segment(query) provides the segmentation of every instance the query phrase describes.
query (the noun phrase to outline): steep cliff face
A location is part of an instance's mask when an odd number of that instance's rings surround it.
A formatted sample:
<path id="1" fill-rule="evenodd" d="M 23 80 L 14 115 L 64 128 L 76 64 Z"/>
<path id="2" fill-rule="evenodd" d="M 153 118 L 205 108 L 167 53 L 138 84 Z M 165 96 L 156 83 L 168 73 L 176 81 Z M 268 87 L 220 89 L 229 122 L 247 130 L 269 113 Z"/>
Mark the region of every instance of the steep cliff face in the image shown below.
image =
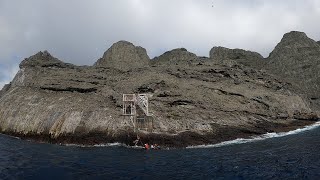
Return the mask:
<path id="1" fill-rule="evenodd" d="M 302 32 L 293 31 L 284 35 L 282 39 L 271 53 L 267 59 L 267 63 L 264 68 L 270 73 L 274 74 L 290 82 L 302 93 L 306 94 L 311 100 L 312 106 L 316 109 L 320 108 L 319 94 L 320 84 L 320 45 L 315 41 L 309 38 L 306 34 Z"/>
<path id="2" fill-rule="evenodd" d="M 94 66 L 99 67 L 110 67 L 125 71 L 134 68 L 143 68 L 148 65 L 150 59 L 149 58 L 145 49 L 141 47 L 137 46 L 135 46 L 131 43 L 126 41 L 120 41 L 116 43 L 104 53 L 103 57 L 98 60 L 94 65 Z"/>
<path id="3" fill-rule="evenodd" d="M 293 122 L 305 122 L 302 120 L 317 120 L 317 116 L 313 113 L 305 99 L 289 89 L 291 85 L 264 72 L 244 66 L 229 58 L 221 62 L 207 58 L 200 58 L 182 48 L 161 55 L 155 62 L 176 62 L 167 64 L 153 64 L 149 66 L 148 57 L 143 49 L 126 42 L 119 42 L 112 46 L 94 66 L 77 66 L 65 63 L 53 57 L 47 52 L 41 52 L 24 60 L 20 65 L 20 70 L 12 82 L 1 91 L 0 98 L 0 127 L 2 132 L 23 136 L 30 136 L 35 137 L 44 136 L 55 142 L 82 143 L 95 143 L 119 141 L 130 144 L 135 137 L 132 122 L 129 117 L 122 116 L 122 94 L 129 93 L 146 93 L 150 95 L 150 110 L 154 117 L 153 130 L 154 134 L 145 134 L 144 140 L 170 146 L 212 143 L 241 136 L 264 133 L 268 131 L 275 131 L 279 127 L 286 127 Z"/>

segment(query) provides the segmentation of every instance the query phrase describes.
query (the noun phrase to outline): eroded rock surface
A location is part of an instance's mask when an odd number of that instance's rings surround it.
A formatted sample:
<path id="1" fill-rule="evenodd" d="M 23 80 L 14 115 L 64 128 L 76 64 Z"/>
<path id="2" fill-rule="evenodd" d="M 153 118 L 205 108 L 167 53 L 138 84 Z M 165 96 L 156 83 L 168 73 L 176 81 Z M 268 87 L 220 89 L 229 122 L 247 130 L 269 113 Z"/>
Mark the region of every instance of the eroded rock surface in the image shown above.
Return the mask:
<path id="1" fill-rule="evenodd" d="M 129 117 L 122 116 L 122 93 L 145 93 L 150 94 L 149 100 L 151 113 L 154 119 L 152 134 L 139 132 L 143 140 L 169 146 L 182 146 L 209 143 L 214 143 L 238 137 L 242 137 L 297 127 L 318 119 L 317 115 L 310 109 L 308 99 L 296 93 L 292 85 L 268 73 L 238 63 L 238 59 L 232 60 L 234 55 L 228 55 L 221 61 L 215 60 L 219 57 L 213 54 L 213 58 L 201 58 L 183 49 L 176 49 L 159 56 L 151 64 L 145 50 L 130 43 L 122 41 L 113 45 L 94 66 L 78 66 L 66 64 L 52 56 L 47 52 L 40 52 L 21 62 L 19 71 L 12 82 L 0 91 L 0 124 L 1 132 L 20 136 L 44 139 L 51 142 L 94 144 L 119 141 L 129 144 L 137 137 L 133 130 L 133 124 Z M 260 58 L 258 54 L 235 50 L 242 54 L 241 58 Z"/>

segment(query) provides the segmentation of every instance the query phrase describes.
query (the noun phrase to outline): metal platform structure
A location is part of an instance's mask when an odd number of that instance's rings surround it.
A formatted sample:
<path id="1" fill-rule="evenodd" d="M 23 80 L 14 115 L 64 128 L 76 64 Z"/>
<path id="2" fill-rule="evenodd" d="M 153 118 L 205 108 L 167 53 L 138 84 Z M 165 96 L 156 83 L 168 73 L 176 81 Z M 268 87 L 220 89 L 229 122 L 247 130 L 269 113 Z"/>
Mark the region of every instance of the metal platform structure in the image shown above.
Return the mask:
<path id="1" fill-rule="evenodd" d="M 129 116 L 132 123 L 133 123 L 134 129 L 135 132 L 141 130 L 145 131 L 152 132 L 153 128 L 153 118 L 151 114 L 149 114 L 149 108 L 148 95 L 146 94 L 123 94 L 123 115 L 125 116 Z"/>

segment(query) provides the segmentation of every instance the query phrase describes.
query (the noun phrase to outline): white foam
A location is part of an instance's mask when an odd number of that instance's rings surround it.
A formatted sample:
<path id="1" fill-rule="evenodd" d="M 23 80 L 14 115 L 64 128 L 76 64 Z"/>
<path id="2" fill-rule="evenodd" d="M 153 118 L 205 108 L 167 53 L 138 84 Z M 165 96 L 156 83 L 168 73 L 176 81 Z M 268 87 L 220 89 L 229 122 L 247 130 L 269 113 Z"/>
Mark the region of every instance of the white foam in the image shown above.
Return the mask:
<path id="1" fill-rule="evenodd" d="M 217 144 L 205 145 L 189 146 L 186 148 L 209 148 L 225 146 L 227 145 L 240 144 L 251 142 L 259 141 L 267 139 L 281 137 L 296 134 L 314 129 L 320 126 L 320 122 L 317 122 L 312 125 L 306 126 L 302 128 L 297 129 L 292 131 L 287 132 L 273 133 L 268 133 L 258 136 L 253 136 L 249 138 L 240 138 L 233 140 L 222 142 Z"/>
<path id="2" fill-rule="evenodd" d="M 1 133 L 0 132 L 1 135 L 6 136 L 12 138 L 21 140 L 20 139 L 22 138 L 14 136 Z"/>
<path id="3" fill-rule="evenodd" d="M 99 144 L 89 145 L 73 144 L 58 144 L 62 146 L 75 147 L 87 148 L 100 147 L 123 147 L 135 149 L 144 149 L 144 147 L 142 146 L 131 146 L 121 143 L 115 142 L 117 143 L 111 143 Z"/>
<path id="4" fill-rule="evenodd" d="M 124 144 L 120 143 L 119 143 L 115 142 L 117 143 L 113 143 L 101 144 L 96 144 L 92 146 L 94 147 L 106 147 L 121 146 L 126 146 Z"/>
<path id="5" fill-rule="evenodd" d="M 59 144 L 63 146 L 67 146 L 82 147 L 107 147 L 122 146 L 126 146 L 125 144 L 119 143 L 108 143 L 104 144 L 101 144 L 89 145 L 73 144 Z"/>

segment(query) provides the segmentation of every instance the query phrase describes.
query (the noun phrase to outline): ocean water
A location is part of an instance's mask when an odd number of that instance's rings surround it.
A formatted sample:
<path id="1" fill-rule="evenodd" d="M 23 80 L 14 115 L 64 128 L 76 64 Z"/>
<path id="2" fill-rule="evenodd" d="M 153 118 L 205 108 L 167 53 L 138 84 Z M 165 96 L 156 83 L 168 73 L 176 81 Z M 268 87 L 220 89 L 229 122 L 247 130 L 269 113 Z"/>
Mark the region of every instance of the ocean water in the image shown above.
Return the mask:
<path id="1" fill-rule="evenodd" d="M 279 134 L 271 133 L 251 139 L 239 139 L 214 145 L 191 147 L 185 149 L 151 150 L 135 149 L 116 144 L 102 145 L 94 147 L 62 146 L 50 144 L 33 142 L 22 140 L 4 135 L 0 135 L 0 179 L 104 179 L 320 179 L 320 123 L 316 125 L 287 133 L 281 133 Z"/>

